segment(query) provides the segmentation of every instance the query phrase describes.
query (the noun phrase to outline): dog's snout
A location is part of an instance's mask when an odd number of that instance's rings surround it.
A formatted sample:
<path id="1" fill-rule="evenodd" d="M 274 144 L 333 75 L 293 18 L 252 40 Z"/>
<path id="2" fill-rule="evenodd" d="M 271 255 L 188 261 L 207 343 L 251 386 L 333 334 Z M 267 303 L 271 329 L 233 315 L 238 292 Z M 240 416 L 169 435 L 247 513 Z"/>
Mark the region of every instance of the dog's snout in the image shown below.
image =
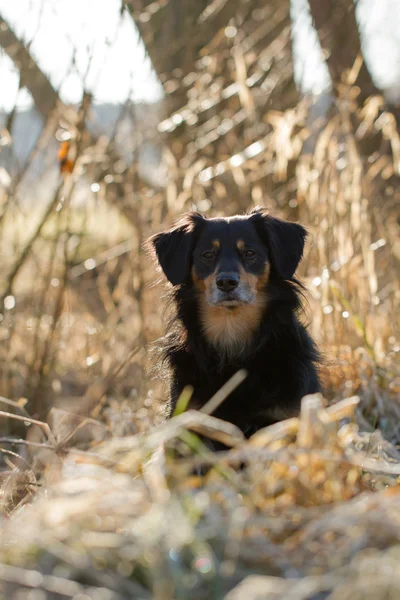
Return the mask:
<path id="1" fill-rule="evenodd" d="M 232 291 L 238 286 L 240 279 L 238 274 L 234 273 L 220 273 L 216 279 L 216 284 L 219 290 L 226 292 Z"/>

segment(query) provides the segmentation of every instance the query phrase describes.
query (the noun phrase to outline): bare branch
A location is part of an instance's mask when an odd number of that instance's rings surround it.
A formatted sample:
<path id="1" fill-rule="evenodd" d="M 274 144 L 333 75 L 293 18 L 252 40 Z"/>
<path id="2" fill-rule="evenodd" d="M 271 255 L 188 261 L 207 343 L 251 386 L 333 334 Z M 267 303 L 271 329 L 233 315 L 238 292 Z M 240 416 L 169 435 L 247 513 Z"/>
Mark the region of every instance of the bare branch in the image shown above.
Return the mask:
<path id="1" fill-rule="evenodd" d="M 28 89 L 34 101 L 36 108 L 45 119 L 49 114 L 55 107 L 58 101 L 58 94 L 47 77 L 38 66 L 23 42 L 16 35 L 5 20 L 0 13 L 0 46 L 12 60 L 19 71 L 20 75 L 20 86 Z"/>

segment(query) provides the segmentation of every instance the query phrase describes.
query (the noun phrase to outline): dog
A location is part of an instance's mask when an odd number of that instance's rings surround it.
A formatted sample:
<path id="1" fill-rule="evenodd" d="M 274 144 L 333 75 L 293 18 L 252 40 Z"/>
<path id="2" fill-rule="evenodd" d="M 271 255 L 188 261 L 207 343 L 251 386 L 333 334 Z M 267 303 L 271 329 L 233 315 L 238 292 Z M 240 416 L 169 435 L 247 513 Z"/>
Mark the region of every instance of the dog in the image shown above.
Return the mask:
<path id="1" fill-rule="evenodd" d="M 200 409 L 239 370 L 244 369 L 248 376 L 216 409 L 213 415 L 236 425 L 248 437 L 261 428 L 298 414 L 302 397 L 320 390 L 319 373 L 320 356 L 317 347 L 299 318 L 304 287 L 293 277 L 302 257 L 307 231 L 300 225 L 273 217 L 264 208 L 257 208 L 245 215 L 226 218 L 207 218 L 196 212 L 187 214 L 175 226 L 150 238 L 149 243 L 164 274 L 172 286 L 172 300 L 174 311 L 169 332 L 163 340 L 163 358 L 170 374 L 170 401 L 168 416 L 172 415 L 181 392 L 188 385 L 194 389 L 188 408 Z"/>

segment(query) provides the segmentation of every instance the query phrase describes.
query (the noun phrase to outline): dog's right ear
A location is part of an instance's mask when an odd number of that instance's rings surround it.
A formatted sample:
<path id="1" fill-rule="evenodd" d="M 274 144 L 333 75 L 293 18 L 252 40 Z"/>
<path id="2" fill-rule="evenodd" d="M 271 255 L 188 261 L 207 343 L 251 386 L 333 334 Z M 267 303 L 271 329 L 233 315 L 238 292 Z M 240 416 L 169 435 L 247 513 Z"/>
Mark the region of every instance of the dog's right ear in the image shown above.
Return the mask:
<path id="1" fill-rule="evenodd" d="M 151 237 L 148 242 L 155 252 L 159 263 L 166 277 L 174 286 L 182 284 L 190 274 L 191 257 L 195 239 L 195 234 L 197 229 L 205 219 L 200 213 L 189 213 L 170 230 L 157 234 Z"/>

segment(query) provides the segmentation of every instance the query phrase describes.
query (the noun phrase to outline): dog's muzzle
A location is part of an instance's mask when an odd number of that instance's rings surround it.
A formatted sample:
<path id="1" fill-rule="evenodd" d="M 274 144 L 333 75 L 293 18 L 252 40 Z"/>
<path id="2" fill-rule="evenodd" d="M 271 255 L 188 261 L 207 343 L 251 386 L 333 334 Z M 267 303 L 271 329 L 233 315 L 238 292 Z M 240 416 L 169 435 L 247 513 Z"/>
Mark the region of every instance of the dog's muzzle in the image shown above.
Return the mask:
<path id="1" fill-rule="evenodd" d="M 208 304 L 215 306 L 220 306 L 228 308 L 235 308 L 241 305 L 250 303 L 254 301 L 254 294 L 248 285 L 241 282 L 239 274 L 234 272 L 222 272 L 217 274 L 215 281 L 207 298 Z"/>

